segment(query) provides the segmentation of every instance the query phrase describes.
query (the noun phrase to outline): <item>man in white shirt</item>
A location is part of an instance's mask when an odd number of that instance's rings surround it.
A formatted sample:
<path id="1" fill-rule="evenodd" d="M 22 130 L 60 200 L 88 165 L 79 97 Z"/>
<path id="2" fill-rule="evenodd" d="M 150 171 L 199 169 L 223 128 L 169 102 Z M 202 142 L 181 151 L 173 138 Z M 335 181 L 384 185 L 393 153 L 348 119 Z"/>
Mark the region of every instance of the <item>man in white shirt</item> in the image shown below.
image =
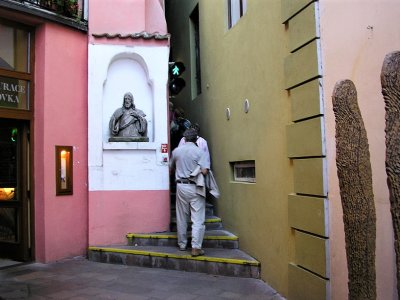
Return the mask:
<path id="1" fill-rule="evenodd" d="M 200 136 L 199 137 L 200 128 L 198 123 L 194 123 L 189 127 L 195 129 L 197 132 L 197 138 L 195 143 L 196 143 L 198 147 L 204 151 L 206 156 L 206 159 L 209 165 L 211 165 L 209 149 L 208 148 L 208 144 L 206 140 Z M 186 142 L 184 137 L 182 137 L 178 145 L 178 147 L 184 145 Z"/>
<path id="2" fill-rule="evenodd" d="M 202 245 L 205 229 L 205 197 L 198 194 L 195 181 L 189 180 L 193 171 L 199 167 L 203 175 L 207 174 L 210 167 L 206 159 L 204 151 L 199 148 L 195 143 L 197 136 L 197 130 L 190 128 L 184 132 L 185 144 L 173 150 L 170 162 L 171 171 L 175 169 L 175 180 L 177 184 L 176 195 L 176 208 L 178 244 L 180 251 L 185 251 L 187 247 L 187 223 L 190 215 L 192 223 L 192 240 L 191 244 L 192 248 L 191 255 L 196 256 L 205 255 L 202 249 Z"/>

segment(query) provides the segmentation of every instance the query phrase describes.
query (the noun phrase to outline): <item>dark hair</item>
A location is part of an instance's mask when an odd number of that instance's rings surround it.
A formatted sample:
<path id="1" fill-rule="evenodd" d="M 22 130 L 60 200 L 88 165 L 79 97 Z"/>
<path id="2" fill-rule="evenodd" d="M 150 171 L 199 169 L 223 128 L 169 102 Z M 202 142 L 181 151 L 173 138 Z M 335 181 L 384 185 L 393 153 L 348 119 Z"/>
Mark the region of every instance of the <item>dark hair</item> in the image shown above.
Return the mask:
<path id="1" fill-rule="evenodd" d="M 200 127 L 198 123 L 194 123 L 192 124 L 191 124 L 190 128 L 192 128 L 196 130 L 198 135 L 200 131 Z"/>
<path id="2" fill-rule="evenodd" d="M 197 130 L 193 129 L 194 128 L 190 128 L 186 130 L 185 131 L 183 134 L 184 137 L 186 142 L 196 142 L 197 138 Z"/>

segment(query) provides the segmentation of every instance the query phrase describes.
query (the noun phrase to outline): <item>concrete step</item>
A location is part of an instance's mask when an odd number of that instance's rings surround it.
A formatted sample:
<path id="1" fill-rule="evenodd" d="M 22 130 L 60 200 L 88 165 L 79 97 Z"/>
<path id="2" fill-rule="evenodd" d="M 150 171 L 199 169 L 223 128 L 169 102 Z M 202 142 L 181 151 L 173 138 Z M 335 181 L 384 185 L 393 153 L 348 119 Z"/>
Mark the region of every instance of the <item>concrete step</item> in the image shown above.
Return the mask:
<path id="1" fill-rule="evenodd" d="M 223 229 L 222 222 L 221 218 L 220 218 L 216 216 L 207 216 L 206 214 L 205 227 L 206 225 L 206 230 L 216 230 Z M 176 232 L 177 231 L 176 222 L 176 217 L 173 215 L 171 215 L 171 220 L 170 229 L 172 232 Z M 192 222 L 188 222 L 189 226 L 188 228 L 190 229 L 191 223 Z"/>
<path id="2" fill-rule="evenodd" d="M 216 275 L 253 278 L 260 278 L 260 263 L 249 255 L 237 249 L 229 249 L 203 248 L 205 252 L 205 256 L 192 257 L 189 251 L 179 251 L 178 247 L 158 246 L 139 246 L 113 245 L 111 246 L 93 246 L 88 248 L 88 259 L 92 261 L 116 264 L 132 265 L 144 267 L 159 268 L 193 272 L 198 272 Z"/>
<path id="3" fill-rule="evenodd" d="M 177 236 L 176 232 L 164 232 L 160 233 L 143 234 L 133 233 L 128 233 L 127 235 L 128 245 L 133 246 L 171 246 L 173 247 L 177 245 Z M 237 249 L 239 244 L 239 240 L 237 236 L 225 230 L 207 230 L 205 234 L 203 241 L 203 247 L 208 248 L 218 248 L 233 249 Z M 188 232 L 189 239 L 188 243 L 190 246 L 190 233 Z"/>

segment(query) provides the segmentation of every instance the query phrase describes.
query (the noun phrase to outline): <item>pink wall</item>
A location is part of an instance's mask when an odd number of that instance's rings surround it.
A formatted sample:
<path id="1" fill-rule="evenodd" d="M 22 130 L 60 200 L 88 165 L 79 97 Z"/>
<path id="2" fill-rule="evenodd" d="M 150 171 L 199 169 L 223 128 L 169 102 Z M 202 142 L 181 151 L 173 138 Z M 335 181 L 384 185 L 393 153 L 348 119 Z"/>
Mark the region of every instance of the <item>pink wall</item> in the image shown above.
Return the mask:
<path id="1" fill-rule="evenodd" d="M 86 253 L 87 241 L 87 202 L 88 198 L 87 185 L 87 37 L 86 33 L 58 25 L 48 23 L 38 27 L 36 31 L 35 56 L 35 86 L 34 105 L 35 109 L 34 140 L 35 232 L 36 261 L 46 262 L 76 255 L 82 255 Z M 55 177 L 55 145 L 69 145 L 74 147 L 73 158 L 74 184 L 72 196 L 56 196 Z"/>
<path id="2" fill-rule="evenodd" d="M 168 189 L 160 190 L 132 190 L 128 187 L 124 187 L 125 190 L 94 190 L 89 192 L 89 245 L 97 245 L 126 243 L 126 234 L 130 232 L 143 233 L 165 231 L 169 230 L 170 216 L 170 197 Z M 162 47 L 168 46 L 168 40 L 120 38 L 116 36 L 112 38 L 94 38 L 91 34 L 107 34 L 114 35 L 119 34 L 123 36 L 146 32 L 150 34 L 157 33 L 165 35 L 167 30 L 164 12 L 159 0 L 89 0 L 89 44 L 96 44 L 97 49 L 106 44 L 110 46 L 122 45 L 129 46 Z M 91 70 L 89 76 L 95 77 L 96 70 Z M 94 68 L 106 63 L 106 61 L 100 61 Z M 164 129 L 167 130 L 167 122 Z M 100 176 L 97 172 L 94 176 Z"/>
<path id="3" fill-rule="evenodd" d="M 377 218 L 376 263 L 377 299 L 397 299 L 392 223 L 388 190 L 386 182 L 385 159 L 385 118 L 384 101 L 381 93 L 380 76 L 383 61 L 386 54 L 395 50 L 400 50 L 400 37 L 398 27 L 395 20 L 400 19 L 400 7 L 396 1 L 380 1 L 369 0 L 361 2 L 357 1 L 320 1 L 322 58 L 324 74 L 323 81 L 324 86 L 328 165 L 330 216 L 331 285 L 332 299 L 347 299 L 348 292 L 347 285 L 347 266 L 341 201 L 335 159 L 335 122 L 331 98 L 334 86 L 338 80 L 349 79 L 353 81 L 357 89 L 359 107 L 364 121 L 368 137 L 373 180 L 373 188 Z"/>
<path id="4" fill-rule="evenodd" d="M 90 14 L 89 21 L 89 34 L 96 33 L 115 33 L 128 34 L 145 30 L 145 0 L 115 0 L 111 1 L 107 0 L 89 0 L 89 10 Z"/>
<path id="5" fill-rule="evenodd" d="M 162 34 L 166 34 L 166 24 L 163 9 L 159 0 L 115 0 L 111 1 L 107 0 L 89 0 L 89 6 L 90 16 L 89 20 L 90 24 L 89 29 L 89 34 L 96 33 L 116 33 L 127 34 L 138 33 L 144 31 L 151 33 L 158 32 Z"/>
<path id="6" fill-rule="evenodd" d="M 128 45 L 147 45 L 159 46 L 168 43 L 165 41 L 160 41 L 137 39 L 133 40 L 128 38 L 120 40 L 116 39 L 109 40 L 105 38 L 96 41 L 91 34 L 117 34 L 126 35 L 144 32 L 151 33 L 167 34 L 167 27 L 163 8 L 158 0 L 89 0 L 89 9 L 90 13 L 89 22 L 89 42 L 94 43 Z"/>
<path id="7" fill-rule="evenodd" d="M 146 2 L 145 0 L 146 8 L 146 14 L 145 31 L 151 33 L 158 32 L 162 34 L 168 33 L 167 32 L 167 27 L 165 18 L 165 14 L 163 8 L 162 8 L 159 0 L 153 0 L 151 1 L 147 0 Z"/>
<path id="8" fill-rule="evenodd" d="M 138 233 L 160 232 L 169 230 L 170 218 L 170 202 L 164 200 L 169 198 L 169 190 L 163 191 L 95 191 L 89 192 L 89 221 L 90 225 L 89 232 L 89 245 L 126 244 L 126 234 L 131 232 Z"/>

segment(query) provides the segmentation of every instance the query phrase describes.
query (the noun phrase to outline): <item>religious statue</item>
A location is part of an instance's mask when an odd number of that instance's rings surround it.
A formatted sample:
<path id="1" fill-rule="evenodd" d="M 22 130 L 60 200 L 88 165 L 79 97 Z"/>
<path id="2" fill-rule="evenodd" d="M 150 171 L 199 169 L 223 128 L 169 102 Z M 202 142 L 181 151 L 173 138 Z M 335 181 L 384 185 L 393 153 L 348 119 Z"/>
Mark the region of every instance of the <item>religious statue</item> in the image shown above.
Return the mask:
<path id="1" fill-rule="evenodd" d="M 143 111 L 136 108 L 134 103 L 134 99 L 132 93 L 128 92 L 124 95 L 123 101 L 123 105 L 115 111 L 110 119 L 109 127 L 112 137 L 108 138 L 110 142 L 147 142 L 150 140 L 147 136 L 147 121 L 145 117 L 146 115 Z"/>

